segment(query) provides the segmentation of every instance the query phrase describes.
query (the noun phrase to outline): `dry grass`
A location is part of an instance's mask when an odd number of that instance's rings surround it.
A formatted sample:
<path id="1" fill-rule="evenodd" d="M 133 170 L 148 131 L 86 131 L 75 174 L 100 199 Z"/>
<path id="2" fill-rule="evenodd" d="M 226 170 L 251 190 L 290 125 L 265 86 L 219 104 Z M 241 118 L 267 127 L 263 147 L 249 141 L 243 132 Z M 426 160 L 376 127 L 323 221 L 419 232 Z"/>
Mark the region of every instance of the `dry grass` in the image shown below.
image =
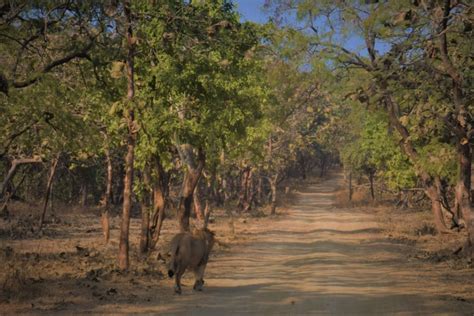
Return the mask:
<path id="1" fill-rule="evenodd" d="M 380 202 L 376 201 L 372 201 L 369 191 L 364 189 L 359 188 L 354 190 L 352 196 L 352 200 L 349 200 L 349 193 L 347 189 L 339 189 L 336 193 L 335 205 L 342 208 L 371 205 L 372 206 L 376 205 Z"/>
<path id="2" fill-rule="evenodd" d="M 432 214 L 429 210 L 416 208 L 404 209 L 395 208 L 393 201 L 393 197 L 386 197 L 385 201 L 372 201 L 368 189 L 358 189 L 354 191 L 352 201 L 349 201 L 348 189 L 342 189 L 336 192 L 335 205 L 341 208 L 354 208 L 375 214 L 377 219 L 384 230 L 387 237 L 394 242 L 406 244 L 411 246 L 411 250 L 406 257 L 443 264 L 455 269 L 472 268 L 473 266 L 470 259 L 463 257 L 463 253 L 456 253 L 463 246 L 467 236 L 465 231 L 459 232 L 454 231 L 449 234 L 437 234 L 434 224 Z"/>

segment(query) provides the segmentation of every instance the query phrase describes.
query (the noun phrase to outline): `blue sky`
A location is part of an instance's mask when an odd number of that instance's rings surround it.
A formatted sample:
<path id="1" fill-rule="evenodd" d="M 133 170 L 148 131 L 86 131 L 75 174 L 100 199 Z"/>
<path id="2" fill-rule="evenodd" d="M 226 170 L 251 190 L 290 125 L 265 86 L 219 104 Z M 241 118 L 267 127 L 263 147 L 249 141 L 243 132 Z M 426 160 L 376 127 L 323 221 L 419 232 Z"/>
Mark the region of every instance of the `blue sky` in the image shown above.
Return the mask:
<path id="1" fill-rule="evenodd" d="M 243 21 L 247 20 L 260 23 L 266 23 L 269 16 L 263 11 L 262 7 L 265 1 L 266 0 L 234 0 L 234 2 L 237 6 L 237 10 L 241 15 Z M 365 45 L 364 41 L 360 38 L 356 36 L 352 36 L 347 39 L 342 45 L 351 50 L 356 50 L 363 55 L 367 55 L 367 52 L 365 50 Z M 376 42 L 376 48 L 381 52 L 385 52 L 390 49 L 390 45 L 379 42 Z"/>
<path id="2" fill-rule="evenodd" d="M 242 16 L 243 20 L 248 20 L 260 23 L 265 23 L 268 19 L 267 15 L 262 11 L 262 7 L 265 0 L 235 0 L 236 5 L 238 10 Z"/>

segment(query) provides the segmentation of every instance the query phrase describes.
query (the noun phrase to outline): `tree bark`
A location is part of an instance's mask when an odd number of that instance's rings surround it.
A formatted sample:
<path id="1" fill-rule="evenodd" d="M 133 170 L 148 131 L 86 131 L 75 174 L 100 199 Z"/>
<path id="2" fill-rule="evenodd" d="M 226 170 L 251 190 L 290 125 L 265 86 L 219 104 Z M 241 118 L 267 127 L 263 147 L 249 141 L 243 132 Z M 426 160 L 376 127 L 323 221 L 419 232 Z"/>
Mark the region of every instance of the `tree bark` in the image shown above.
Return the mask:
<path id="1" fill-rule="evenodd" d="M 8 193 L 4 199 L 3 204 L 0 210 L 0 216 L 4 216 L 8 217 L 9 214 L 8 209 L 8 205 L 10 200 L 16 193 L 16 192 L 20 186 L 21 186 L 25 179 L 27 175 L 27 171 L 26 173 L 25 171 L 20 181 L 14 188 L 11 192 Z"/>
<path id="2" fill-rule="evenodd" d="M 204 215 L 204 223 L 203 228 L 207 228 L 209 223 L 211 212 L 212 211 L 211 208 L 209 201 L 210 200 L 206 200 L 205 204 Z"/>
<path id="3" fill-rule="evenodd" d="M 150 229 L 151 240 L 150 249 L 154 249 L 159 240 L 164 219 L 165 219 L 165 214 L 166 200 L 165 191 L 162 183 L 156 182 L 153 192 L 154 198 L 154 214 Z"/>
<path id="4" fill-rule="evenodd" d="M 229 195 L 228 184 L 227 175 L 223 173 L 221 183 L 223 199 L 223 204 L 225 205 L 229 199 Z"/>
<path id="5" fill-rule="evenodd" d="M 145 254 L 148 252 L 150 243 L 150 236 L 149 232 L 150 224 L 150 215 L 148 207 L 148 205 L 141 205 L 141 230 L 139 248 L 141 254 Z"/>
<path id="6" fill-rule="evenodd" d="M 110 151 L 107 149 L 105 153 L 106 156 L 107 170 L 106 191 L 103 200 L 103 206 L 101 214 L 101 222 L 103 233 L 105 243 L 107 244 L 110 238 L 110 224 L 109 213 L 112 195 L 113 168 L 112 160 L 110 155 Z"/>
<path id="7" fill-rule="evenodd" d="M 471 257 L 474 257 L 474 216 L 472 208 L 470 204 L 471 171 L 472 157 L 472 152 L 469 144 L 458 144 L 459 160 L 459 177 L 456 186 L 456 198 L 458 210 L 461 214 L 466 226 L 468 234 L 467 247 L 468 245 L 468 251 Z"/>
<path id="8" fill-rule="evenodd" d="M 240 185 L 239 199 L 238 206 L 240 210 L 245 210 L 247 206 L 248 192 L 249 178 L 251 174 L 251 168 L 249 167 L 244 167 L 241 172 Z"/>
<path id="9" fill-rule="evenodd" d="M 260 175 L 258 178 L 256 193 L 256 199 L 258 204 L 260 205 L 262 204 L 263 194 L 263 177 Z"/>
<path id="10" fill-rule="evenodd" d="M 140 252 L 144 254 L 148 253 L 155 248 L 158 241 L 165 216 L 165 206 L 168 178 L 161 164 L 159 157 L 156 156 L 149 160 L 153 162 L 152 172 L 150 174 L 147 168 L 143 174 L 144 183 L 148 188 L 151 183 L 152 190 L 149 192 L 144 194 L 144 198 L 142 200 L 142 216 L 140 242 Z M 152 211 L 150 214 L 150 206 Z"/>
<path id="11" fill-rule="evenodd" d="M 441 182 L 439 178 L 435 178 L 432 182 L 425 183 L 425 191 L 426 195 L 430 198 L 434 220 L 435 226 L 439 234 L 440 233 L 445 233 L 450 232 L 446 224 L 442 210 L 442 203 Z"/>
<path id="12" fill-rule="evenodd" d="M 248 175 L 246 183 L 246 191 L 244 203 L 243 212 L 247 212 L 251 210 L 255 194 L 253 176 L 254 173 L 251 167 L 248 172 Z"/>
<path id="13" fill-rule="evenodd" d="M 466 123 L 469 119 L 469 114 L 466 105 L 467 100 L 464 96 L 463 87 L 464 79 L 461 71 L 459 71 L 453 63 L 449 55 L 448 48 L 448 24 L 451 12 L 453 9 L 451 0 L 444 0 L 442 7 L 443 16 L 438 25 L 437 34 L 440 57 L 443 64 L 443 68 L 452 81 L 453 87 L 452 99 L 454 103 L 455 116 L 447 118 L 448 127 L 452 128 L 457 138 L 457 147 L 459 171 L 455 192 L 456 208 L 455 213 L 463 218 L 465 222 L 468 234 L 467 247 L 471 257 L 474 257 L 474 215 L 470 204 L 472 152 L 469 143 L 471 139 L 472 128 Z"/>
<path id="14" fill-rule="evenodd" d="M 275 215 L 276 214 L 277 198 L 277 186 L 279 174 L 277 173 L 272 177 L 270 178 L 271 196 L 271 215 Z"/>
<path id="15" fill-rule="evenodd" d="M 320 173 L 319 177 L 323 177 L 325 173 L 326 163 L 326 158 L 324 154 L 321 161 L 320 172 Z"/>
<path id="16" fill-rule="evenodd" d="M 192 146 L 188 144 L 183 145 L 178 145 L 178 149 L 182 160 L 187 166 L 183 182 L 180 201 L 178 209 L 178 219 L 181 232 L 185 232 L 190 230 L 190 226 L 189 219 L 193 202 L 193 196 L 195 188 L 201 176 L 205 163 L 205 155 L 201 148 L 198 151 L 197 163 L 195 160 Z"/>
<path id="17" fill-rule="evenodd" d="M 202 191 L 199 185 L 199 180 L 195 188 L 193 193 L 193 197 L 194 209 L 197 220 L 201 222 L 204 226 L 204 212 L 201 199 L 202 197 Z"/>
<path id="18" fill-rule="evenodd" d="M 352 172 L 350 172 L 349 175 L 349 180 L 348 184 L 349 188 L 349 201 L 352 201 L 353 192 L 352 179 Z"/>
<path id="19" fill-rule="evenodd" d="M 300 154 L 299 161 L 301 176 L 302 180 L 305 180 L 307 176 L 306 173 L 306 162 L 303 154 Z"/>
<path id="20" fill-rule="evenodd" d="M 136 141 L 136 131 L 133 106 L 125 113 L 127 113 L 126 117 L 128 126 L 127 145 L 127 152 L 125 160 L 125 170 L 122 219 L 121 223 L 118 260 L 119 269 L 123 271 L 129 269 L 129 237 L 130 213 L 132 202 L 133 177 L 134 161 L 134 153 Z M 126 34 L 128 53 L 126 61 L 127 67 L 127 80 L 128 84 L 127 89 L 127 99 L 132 104 L 135 94 L 134 71 L 134 59 L 135 41 L 133 37 L 132 20 L 132 15 L 130 9 L 130 0 L 124 0 L 124 9 L 126 21 Z"/>
<path id="21" fill-rule="evenodd" d="M 370 191 L 372 201 L 376 200 L 375 199 L 374 184 L 374 173 L 371 171 L 369 171 L 369 175 Z"/>
<path id="22" fill-rule="evenodd" d="M 82 179 L 82 180 L 80 192 L 80 205 L 83 207 L 87 206 L 87 201 L 89 192 L 88 187 L 87 179 L 85 178 Z"/>
<path id="23" fill-rule="evenodd" d="M 52 162 L 51 163 L 50 171 L 47 183 L 47 186 L 44 201 L 43 208 L 40 219 L 39 226 L 39 230 L 41 230 L 43 226 L 47 209 L 48 203 L 50 198 L 52 185 L 53 181 L 60 155 L 58 153 L 57 157 L 53 158 Z"/>
<path id="24" fill-rule="evenodd" d="M 42 159 L 39 157 L 34 157 L 32 158 L 14 159 L 11 164 L 11 166 L 0 187 L 0 197 L 4 197 L 3 196 L 8 185 L 15 175 L 17 171 L 17 169 L 20 165 L 24 164 L 41 163 Z"/>
<path id="25" fill-rule="evenodd" d="M 152 225 L 150 230 L 151 236 L 151 242 L 150 249 L 154 249 L 159 240 L 164 219 L 165 219 L 165 208 L 166 206 L 164 193 L 161 187 L 155 187 L 154 192 L 154 215 Z"/>

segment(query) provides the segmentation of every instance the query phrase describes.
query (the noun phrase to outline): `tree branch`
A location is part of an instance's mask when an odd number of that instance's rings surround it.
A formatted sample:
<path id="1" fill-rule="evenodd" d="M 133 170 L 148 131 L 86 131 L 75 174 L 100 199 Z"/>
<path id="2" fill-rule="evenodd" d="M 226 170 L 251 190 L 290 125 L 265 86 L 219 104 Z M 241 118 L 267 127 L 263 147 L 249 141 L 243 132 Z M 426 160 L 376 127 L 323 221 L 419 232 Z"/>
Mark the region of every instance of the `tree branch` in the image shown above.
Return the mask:
<path id="1" fill-rule="evenodd" d="M 45 74 L 49 72 L 55 68 L 77 58 L 81 58 L 90 59 L 87 53 L 93 46 L 92 40 L 86 47 L 79 51 L 72 53 L 54 61 L 44 67 L 32 77 L 24 81 L 18 82 L 14 81 L 12 84 L 13 87 L 18 88 L 23 88 L 31 85 L 38 81 L 41 75 Z"/>

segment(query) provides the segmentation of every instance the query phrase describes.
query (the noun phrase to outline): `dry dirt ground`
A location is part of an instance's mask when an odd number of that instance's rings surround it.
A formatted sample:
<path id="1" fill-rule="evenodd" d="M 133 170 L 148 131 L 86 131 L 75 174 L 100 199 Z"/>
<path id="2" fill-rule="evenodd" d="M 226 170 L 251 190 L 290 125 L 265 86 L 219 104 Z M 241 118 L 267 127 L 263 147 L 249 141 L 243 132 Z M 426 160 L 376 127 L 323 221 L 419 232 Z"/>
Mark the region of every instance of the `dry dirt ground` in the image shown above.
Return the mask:
<path id="1" fill-rule="evenodd" d="M 286 314 L 383 315 L 474 315 L 474 272 L 471 265 L 451 267 L 449 261 L 437 262 L 416 258 L 416 242 L 402 242 L 391 237 L 393 233 L 387 230 L 386 217 L 363 209 L 334 207 L 335 193 L 342 180 L 341 176 L 336 174 L 328 180 L 309 182 L 295 193 L 293 202 L 281 215 L 274 217 L 235 219 L 235 235 L 232 235 L 228 219 L 221 213 L 212 225 L 223 244 L 217 247 L 208 266 L 204 292 L 193 292 L 191 274 L 184 279 L 183 295 L 173 295 L 172 282 L 164 277 L 165 265 L 154 255 L 145 260 L 132 252 L 132 271 L 125 275 L 115 270 L 115 260 L 118 218 L 113 220 L 112 242 L 107 246 L 101 245 L 100 227 L 97 218 L 87 214 L 64 216 L 60 223 L 50 224 L 41 239 L 20 230 L 2 230 L 1 240 L 2 286 L 0 298 L 0 313 L 34 313 L 49 314 L 92 313 L 128 313 L 214 315 L 249 314 L 265 315 Z M 139 221 L 132 220 L 132 249 L 136 249 Z M 167 220 L 164 235 L 169 239 L 177 228 Z"/>

